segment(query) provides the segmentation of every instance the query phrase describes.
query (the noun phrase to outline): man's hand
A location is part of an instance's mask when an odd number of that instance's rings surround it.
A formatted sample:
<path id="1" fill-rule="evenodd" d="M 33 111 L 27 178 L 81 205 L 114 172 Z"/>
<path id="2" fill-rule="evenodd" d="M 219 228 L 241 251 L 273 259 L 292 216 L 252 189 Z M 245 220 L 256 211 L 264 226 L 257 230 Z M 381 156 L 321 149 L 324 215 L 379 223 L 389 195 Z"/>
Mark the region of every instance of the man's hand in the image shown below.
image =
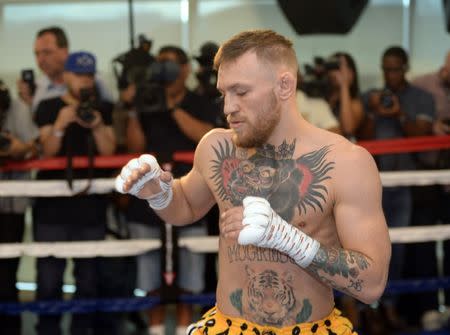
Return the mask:
<path id="1" fill-rule="evenodd" d="M 243 207 L 235 207 L 224 212 L 221 217 L 220 230 L 222 235 L 226 238 L 237 239 L 238 243 L 242 245 L 252 244 L 258 247 L 275 249 L 290 256 L 299 266 L 306 268 L 310 264 L 320 247 L 320 243 L 304 233 L 281 218 L 271 207 L 269 202 L 264 198 L 248 196 L 243 201 Z"/>
<path id="2" fill-rule="evenodd" d="M 94 117 L 91 122 L 86 122 L 81 119 L 77 116 L 76 115 L 75 121 L 81 126 L 85 128 L 95 129 L 103 124 L 103 120 L 100 112 L 96 111 L 93 111 L 92 113 Z"/>
<path id="3" fill-rule="evenodd" d="M 227 210 L 222 213 L 219 221 L 219 225 L 220 233 L 224 238 L 233 240 L 237 240 L 241 231 L 244 228 L 243 223 L 243 206 L 233 207 Z"/>
<path id="4" fill-rule="evenodd" d="M 10 133 L 1 133 L 1 135 L 9 140 L 9 144 L 6 150 L 2 151 L 0 151 L 0 157 L 17 158 L 22 158 L 26 153 L 28 148 L 27 144 L 23 142 L 15 136 Z"/>
<path id="5" fill-rule="evenodd" d="M 340 88 L 342 88 L 349 87 L 351 83 L 351 72 L 347 64 L 344 56 L 339 57 L 339 69 L 330 71 L 330 74 L 335 80 L 338 84 Z"/>
<path id="6" fill-rule="evenodd" d="M 76 121 L 76 107 L 73 105 L 67 105 L 60 110 L 54 124 L 54 128 L 57 130 L 63 131 L 67 128 L 69 124 Z"/>
<path id="7" fill-rule="evenodd" d="M 450 123 L 447 119 L 446 121 L 441 119 L 437 120 L 433 123 L 433 133 L 436 135 L 449 135 L 450 133 Z"/>
<path id="8" fill-rule="evenodd" d="M 381 103 L 382 93 L 381 91 L 375 91 L 370 94 L 369 101 L 369 107 L 374 110 L 376 114 L 386 117 L 399 117 L 403 116 L 403 112 L 401 110 L 399 101 L 397 96 L 393 95 L 391 96 L 392 102 L 392 107 L 386 107 Z"/>
<path id="9" fill-rule="evenodd" d="M 172 198 L 172 188 L 171 183 L 173 179 L 171 173 L 162 170 L 154 156 L 148 154 L 144 154 L 137 158 L 130 160 L 122 169 L 120 175 L 116 177 L 115 186 L 117 191 L 121 193 L 128 193 L 134 195 L 139 198 L 148 200 L 151 207 L 155 209 L 163 209 L 169 204 Z"/>
<path id="10" fill-rule="evenodd" d="M 21 99 L 21 100 L 25 102 L 25 104 L 31 107 L 33 98 L 33 94 L 32 96 L 30 85 L 24 81 L 20 79 L 18 79 L 16 83 L 17 85 L 17 89 L 19 96 Z"/>

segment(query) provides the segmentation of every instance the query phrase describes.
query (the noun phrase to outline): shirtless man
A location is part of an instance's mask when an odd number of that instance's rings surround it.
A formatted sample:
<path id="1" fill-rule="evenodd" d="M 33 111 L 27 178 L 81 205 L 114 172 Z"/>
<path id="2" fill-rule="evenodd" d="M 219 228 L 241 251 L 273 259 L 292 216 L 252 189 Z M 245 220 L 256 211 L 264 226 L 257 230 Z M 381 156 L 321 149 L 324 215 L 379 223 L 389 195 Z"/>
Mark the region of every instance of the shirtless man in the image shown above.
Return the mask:
<path id="1" fill-rule="evenodd" d="M 387 228 L 381 206 L 381 184 L 374 161 L 369 153 L 340 136 L 315 127 L 305 121 L 297 110 L 296 97 L 297 59 L 291 42 L 273 31 L 258 30 L 240 33 L 222 45 L 215 59 L 215 65 L 218 70 L 218 88 L 224 99 L 224 111 L 231 129 L 214 129 L 204 136 L 197 147 L 192 170 L 184 177 L 173 180 L 169 173 L 161 170 L 154 157 L 146 155 L 130 161 L 122 170 L 116 181 L 116 189 L 146 200 L 168 224 L 183 225 L 198 220 L 217 202 L 220 210 L 219 277 L 216 295 L 217 305 L 198 322 L 189 328 L 189 334 L 352 334 L 352 324 L 334 308 L 333 287 L 366 303 L 372 303 L 382 295 L 386 284 L 391 247 Z"/>

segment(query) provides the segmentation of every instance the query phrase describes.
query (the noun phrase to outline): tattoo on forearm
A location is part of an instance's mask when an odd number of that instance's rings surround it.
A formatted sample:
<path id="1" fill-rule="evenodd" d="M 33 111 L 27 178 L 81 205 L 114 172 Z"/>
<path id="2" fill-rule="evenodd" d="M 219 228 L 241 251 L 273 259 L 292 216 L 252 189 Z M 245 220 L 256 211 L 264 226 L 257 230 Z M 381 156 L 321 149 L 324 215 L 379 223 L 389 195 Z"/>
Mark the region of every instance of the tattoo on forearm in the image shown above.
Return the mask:
<path id="1" fill-rule="evenodd" d="M 308 269 L 321 279 L 323 281 L 335 288 L 347 292 L 351 292 L 350 288 L 359 292 L 363 289 L 363 280 L 359 278 L 360 274 L 370 266 L 370 264 L 366 257 L 360 253 L 353 251 L 347 251 L 342 249 L 321 247 L 317 253 Z M 340 276 L 348 279 L 348 285 L 345 287 L 339 285 L 329 277 Z M 321 271 L 329 276 L 325 276 L 318 273 Z"/>

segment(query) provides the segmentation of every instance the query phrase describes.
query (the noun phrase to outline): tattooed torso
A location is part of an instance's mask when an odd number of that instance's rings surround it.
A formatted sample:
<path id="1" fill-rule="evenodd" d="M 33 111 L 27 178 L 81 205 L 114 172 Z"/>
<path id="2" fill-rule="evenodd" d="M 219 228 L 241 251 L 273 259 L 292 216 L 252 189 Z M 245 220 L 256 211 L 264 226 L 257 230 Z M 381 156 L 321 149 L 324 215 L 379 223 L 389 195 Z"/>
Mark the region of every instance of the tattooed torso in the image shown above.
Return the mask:
<path id="1" fill-rule="evenodd" d="M 333 174 L 335 167 L 333 143 L 306 150 L 294 140 L 290 144 L 286 141 L 277 147 L 268 145 L 251 151 L 235 147 L 230 138 L 224 137 L 211 145 L 212 157 L 208 164 L 208 181 L 221 211 L 234 206 L 241 206 L 243 198 L 249 195 L 262 197 L 268 200 L 275 211 L 285 220 L 311 236 L 330 245 L 339 245 L 333 216 Z M 268 324 L 279 327 L 312 320 L 325 316 L 332 309 L 333 301 L 332 290 L 302 269 L 288 256 L 275 250 L 240 245 L 232 241 L 221 238 L 219 247 L 220 277 L 217 292 L 218 307 L 226 314 L 241 317 L 262 324 Z"/>

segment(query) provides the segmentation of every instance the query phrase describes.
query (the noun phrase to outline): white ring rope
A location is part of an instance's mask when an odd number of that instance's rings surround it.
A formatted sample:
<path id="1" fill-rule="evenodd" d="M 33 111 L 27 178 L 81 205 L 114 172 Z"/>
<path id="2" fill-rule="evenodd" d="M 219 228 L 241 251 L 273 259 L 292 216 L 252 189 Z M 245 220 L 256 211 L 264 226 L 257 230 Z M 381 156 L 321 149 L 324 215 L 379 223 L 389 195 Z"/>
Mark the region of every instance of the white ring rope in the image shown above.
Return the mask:
<path id="1" fill-rule="evenodd" d="M 37 257 L 53 256 L 62 258 L 75 257 L 79 258 L 100 256 L 109 257 L 138 255 L 161 247 L 161 241 L 157 239 L 136 239 L 132 240 L 111 240 L 75 242 L 27 243 L 0 243 L 0 258 L 8 258 L 26 255 Z M 58 180 L 44 181 L 0 181 L 0 197 L 13 196 L 37 197 L 70 196 L 84 189 L 87 184 L 87 180 L 76 180 L 73 184 L 73 192 L 69 188 L 66 181 Z M 435 184 L 450 185 L 450 170 L 429 170 L 423 171 L 385 172 L 380 173 L 383 186 L 397 186 L 418 185 L 422 186 Z M 450 224 L 416 227 L 390 228 L 389 232 L 393 243 L 408 243 L 437 241 L 450 239 Z M 207 252 L 214 253 L 218 251 L 218 236 L 197 237 L 179 238 L 179 247 L 185 247 L 195 252 L 203 253 Z M 89 192 L 103 194 L 113 191 L 115 179 L 94 179 Z"/>
<path id="2" fill-rule="evenodd" d="M 43 180 L 37 181 L 33 180 L 17 181 L 0 181 L 0 197 L 5 197 L 9 196 L 16 197 L 22 196 L 27 197 L 43 197 L 70 196 L 82 191 L 87 184 L 87 180 L 75 180 L 73 183 L 73 192 L 69 188 L 66 181 L 62 180 Z M 416 185 L 421 186 L 437 184 L 444 185 L 450 185 L 450 170 L 418 170 L 420 171 L 380 172 L 382 184 L 386 187 Z M 94 179 L 88 193 L 93 194 L 93 193 L 104 194 L 114 191 L 115 183 L 115 178 L 106 178 L 104 179 Z"/>
<path id="3" fill-rule="evenodd" d="M 27 255 L 35 257 L 43 257 L 52 256 L 60 258 L 68 258 L 72 257 L 81 258 L 101 256 L 106 257 L 129 256 L 141 254 L 151 250 L 159 249 L 162 244 L 160 240 L 156 239 L 134 239 L 130 240 L 106 241 L 62 242 L 55 242 L 47 243 L 43 242 L 33 243 L 10 243 L 0 244 L 0 258 L 6 258 L 19 257 L 22 255 Z M 396 228 L 390 228 L 389 231 L 392 243 L 409 243 L 441 241 L 450 239 L 450 224 L 439 225 Z M 179 247 L 185 247 L 194 252 L 201 253 L 217 253 L 218 249 L 218 236 L 203 236 L 201 237 L 190 237 L 180 238 L 178 242 Z"/>

